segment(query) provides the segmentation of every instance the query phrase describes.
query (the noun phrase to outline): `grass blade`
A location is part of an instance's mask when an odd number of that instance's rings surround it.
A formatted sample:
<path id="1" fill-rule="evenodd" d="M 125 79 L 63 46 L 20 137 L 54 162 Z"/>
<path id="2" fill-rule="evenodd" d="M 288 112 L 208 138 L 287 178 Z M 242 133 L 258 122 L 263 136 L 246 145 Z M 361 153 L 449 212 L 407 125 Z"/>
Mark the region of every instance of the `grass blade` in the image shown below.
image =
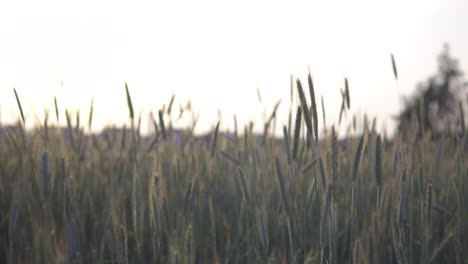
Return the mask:
<path id="1" fill-rule="evenodd" d="M 283 126 L 283 134 L 285 143 L 287 158 L 288 164 L 291 164 L 291 152 L 289 138 L 288 132 L 286 126 Z"/>
<path id="2" fill-rule="evenodd" d="M 14 87 L 14 92 L 16 99 L 18 107 L 20 111 L 20 113 L 23 123 L 24 126 L 25 124 L 25 119 L 21 103 L 19 97 L 15 88 Z"/>
<path id="3" fill-rule="evenodd" d="M 287 214 L 290 215 L 290 209 L 287 197 L 285 182 L 283 178 L 283 176 L 278 158 L 276 156 L 275 159 L 276 169 L 277 173 L 278 181 L 280 189 L 283 206 Z"/>
<path id="4" fill-rule="evenodd" d="M 324 99 L 322 95 L 321 97 L 321 104 L 322 108 L 323 122 L 324 131 L 325 135 L 327 133 L 326 122 L 326 115 L 324 103 Z"/>
<path id="5" fill-rule="evenodd" d="M 377 137 L 376 142 L 376 151 L 375 156 L 376 154 L 375 161 L 375 180 L 379 190 L 381 185 L 382 179 L 382 156 L 381 137 L 380 133 Z"/>
<path id="6" fill-rule="evenodd" d="M 171 98 L 168 106 L 167 113 L 169 116 L 171 113 L 172 108 L 175 98 L 175 94 L 173 94 Z"/>
<path id="7" fill-rule="evenodd" d="M 459 102 L 460 121 L 461 129 L 461 138 L 463 138 L 465 134 L 465 120 L 464 115 L 463 106 L 461 102 Z"/>
<path id="8" fill-rule="evenodd" d="M 332 155 L 332 182 L 334 186 L 336 184 L 337 176 L 338 164 L 338 160 L 337 141 L 337 137 L 336 135 L 334 126 L 332 126 L 332 135 L 331 133 L 332 140 L 331 138 L 332 144 L 331 142 L 332 147 L 331 151 Z"/>
<path id="9" fill-rule="evenodd" d="M 94 101 L 92 97 L 91 103 L 89 115 L 88 126 L 89 130 L 91 130 L 93 115 L 94 109 L 93 111 L 94 107 Z"/>

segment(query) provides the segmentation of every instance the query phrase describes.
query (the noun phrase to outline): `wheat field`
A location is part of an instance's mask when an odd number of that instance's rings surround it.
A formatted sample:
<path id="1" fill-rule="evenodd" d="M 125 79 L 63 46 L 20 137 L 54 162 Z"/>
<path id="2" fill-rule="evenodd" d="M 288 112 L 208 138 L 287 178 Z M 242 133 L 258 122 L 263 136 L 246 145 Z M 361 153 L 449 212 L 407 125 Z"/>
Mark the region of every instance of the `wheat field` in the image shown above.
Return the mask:
<path id="1" fill-rule="evenodd" d="M 196 121 L 184 129 L 175 129 L 171 112 L 174 98 L 153 117 L 154 131 L 148 135 L 141 134 L 142 117 L 135 114 L 130 88 L 125 84 L 129 121 L 125 127 L 105 129 L 101 134 L 86 133 L 92 125 L 93 104 L 89 110 L 88 120 L 80 122 L 80 116 L 59 107 L 55 98 L 55 110 L 32 130 L 24 130 L 25 118 L 18 93 L 14 91 L 18 106 L 18 124 L 0 127 L 0 263 L 429 263 L 468 263 L 468 170 L 465 154 L 465 130 L 463 122 L 459 134 L 433 138 L 429 132 L 421 131 L 416 121 L 411 130 L 388 137 L 368 121 L 361 126 L 350 126 L 348 135 L 338 136 L 339 123 L 327 127 L 323 100 L 320 109 L 310 73 L 304 86 L 299 78 L 291 87 L 298 100 L 297 106 L 290 104 L 289 120 L 279 120 L 276 105 L 263 125 L 263 134 L 254 133 L 251 125 L 235 124 L 234 131 L 226 131 L 219 121 L 211 133 L 200 135 L 193 133 Z M 346 80 L 340 117 L 350 113 L 349 87 Z M 60 120 L 66 120 L 66 128 L 53 125 Z M 282 133 L 281 137 L 273 132 L 280 123 Z M 191 108 L 181 109 L 181 115 L 190 115 Z"/>

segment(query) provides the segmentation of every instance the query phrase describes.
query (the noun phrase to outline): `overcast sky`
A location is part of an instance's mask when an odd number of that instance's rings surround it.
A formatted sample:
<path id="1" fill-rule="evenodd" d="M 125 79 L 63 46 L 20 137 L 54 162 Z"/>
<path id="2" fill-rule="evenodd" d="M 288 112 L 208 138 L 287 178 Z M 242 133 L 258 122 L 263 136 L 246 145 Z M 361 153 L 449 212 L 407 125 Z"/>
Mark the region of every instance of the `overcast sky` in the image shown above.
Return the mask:
<path id="1" fill-rule="evenodd" d="M 10 122 L 19 118 L 13 91 L 16 87 L 27 113 L 27 122 L 30 127 L 37 122 L 35 115 L 42 119 L 44 107 L 53 109 L 53 96 L 57 96 L 61 111 L 67 108 L 73 111 L 80 108 L 85 120 L 92 96 L 95 103 L 95 130 L 111 123 L 122 124 L 129 121 L 123 83 L 128 82 L 137 111 L 156 111 L 176 93 L 176 104 L 184 103 L 191 97 L 195 109 L 201 113 L 200 131 L 209 129 L 218 119 L 217 109 L 221 109 L 223 128 L 232 127 L 232 114 L 237 113 L 242 124 L 250 120 L 261 121 L 264 108 L 270 110 L 279 98 L 284 99 L 280 108 L 285 124 L 289 104 L 290 74 L 305 80 L 309 65 L 315 82 L 316 94 L 324 97 L 328 124 L 336 123 L 341 100 L 339 89 L 343 87 L 344 76 L 349 79 L 351 91 L 351 108 L 354 113 L 368 113 L 391 126 L 391 115 L 398 111 L 398 94 L 410 94 L 417 83 L 436 71 L 436 57 L 445 42 L 450 44 L 452 54 L 459 59 L 465 73 L 468 65 L 468 2 L 460 0 L 430 1 L 278 1 L 127 1 L 0 1 L 0 105 L 2 122 Z M 398 83 L 394 82 L 389 53 L 395 53 L 400 79 Z M 256 88 L 262 92 L 263 105 L 258 104 Z"/>

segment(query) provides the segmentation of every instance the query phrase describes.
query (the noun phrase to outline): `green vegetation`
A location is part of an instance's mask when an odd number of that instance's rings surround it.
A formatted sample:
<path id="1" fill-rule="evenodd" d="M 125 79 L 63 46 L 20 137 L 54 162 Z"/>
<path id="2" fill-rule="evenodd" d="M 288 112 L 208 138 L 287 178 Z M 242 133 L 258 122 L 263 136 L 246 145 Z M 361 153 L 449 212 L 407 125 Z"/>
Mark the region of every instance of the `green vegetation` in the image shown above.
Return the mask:
<path id="1" fill-rule="evenodd" d="M 283 126 L 283 139 L 273 137 L 277 116 L 278 103 L 266 124 L 264 133 L 260 136 L 253 134 L 251 126 L 245 126 L 244 133 L 237 132 L 237 120 L 234 133 L 223 132 L 223 124 L 218 122 L 212 133 L 204 137 L 193 135 L 193 126 L 182 131 L 174 129 L 170 112 L 174 99 L 153 118 L 154 134 L 144 137 L 140 132 L 141 117 L 135 116 L 129 87 L 125 85 L 131 128 L 109 129 L 100 134 L 86 134 L 77 114 L 75 122 L 71 113 L 65 110 L 67 129 L 50 126 L 47 119 L 33 131 L 25 131 L 20 96 L 14 91 L 22 120 L 16 126 L 0 129 L 0 262 L 5 263 L 468 263 L 468 168 L 466 164 L 464 125 L 461 133 L 433 138 L 430 131 L 421 131 L 415 121 L 406 131 L 404 137 L 398 133 L 391 139 L 379 134 L 374 126 L 354 127 L 344 139 L 337 138 L 336 127 L 331 126 L 331 134 L 318 139 L 319 128 L 326 132 L 325 117 L 319 127 L 317 102 L 310 73 L 308 79 L 310 103 L 299 79 L 295 86 L 300 99 L 298 108 L 290 107 L 289 126 Z M 350 107 L 349 85 L 346 79 L 340 118 Z M 91 102 L 88 128 L 92 126 L 93 106 Z M 190 115 L 191 109 L 189 105 L 180 112 Z M 60 111 L 54 98 L 57 121 Z M 396 77 L 396 66 L 392 56 L 393 69 Z"/>
<path id="2" fill-rule="evenodd" d="M 451 56 L 448 44 L 446 44 L 443 50 L 437 59 L 438 68 L 436 73 L 423 82 L 419 83 L 416 93 L 405 99 L 403 108 L 398 117 L 398 126 L 400 130 L 407 130 L 411 126 L 413 122 L 417 122 L 419 131 L 428 130 L 435 136 L 443 134 L 455 134 L 459 132 L 459 120 L 463 120 L 463 112 L 458 110 L 458 105 L 465 105 L 463 98 L 467 93 L 468 82 L 465 80 L 464 75 L 460 68 L 458 60 Z M 392 58 L 393 65 L 395 66 L 393 56 Z M 396 70 L 394 70 L 395 76 L 397 76 Z"/>

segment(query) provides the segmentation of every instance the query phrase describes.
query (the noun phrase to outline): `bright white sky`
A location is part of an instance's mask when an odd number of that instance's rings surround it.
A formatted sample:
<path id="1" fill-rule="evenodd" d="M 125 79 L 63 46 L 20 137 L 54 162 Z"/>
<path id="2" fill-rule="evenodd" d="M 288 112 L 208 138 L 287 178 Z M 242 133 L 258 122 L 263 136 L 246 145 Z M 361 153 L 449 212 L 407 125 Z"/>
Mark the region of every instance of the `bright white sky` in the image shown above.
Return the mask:
<path id="1" fill-rule="evenodd" d="M 398 93 L 410 94 L 419 80 L 423 80 L 436 71 L 436 56 L 446 41 L 451 45 L 452 54 L 459 59 L 466 73 L 468 62 L 468 38 L 466 30 L 468 23 L 468 2 L 462 0 L 426 1 L 393 0 L 389 1 L 202 1 L 127 1 L 0 1 L 0 105 L 2 122 L 12 122 L 19 117 L 13 92 L 15 86 L 27 113 L 27 124 L 31 126 L 37 123 L 36 115 L 42 118 L 45 107 L 53 110 L 53 96 L 57 95 L 62 118 L 65 107 L 73 111 L 80 108 L 85 124 L 91 99 L 95 102 L 95 130 L 109 123 L 123 124 L 129 120 L 123 82 L 128 81 L 136 111 L 155 111 L 168 102 L 172 94 L 176 94 L 176 106 L 191 97 L 194 108 L 201 112 L 200 132 L 209 129 L 218 119 L 217 108 L 222 109 L 223 128 L 232 127 L 232 114 L 237 113 L 241 124 L 252 120 L 261 121 L 265 108 L 269 112 L 278 98 L 284 98 L 280 110 L 285 124 L 289 103 L 290 75 L 299 76 L 305 81 L 308 65 L 314 78 L 317 96 L 323 95 L 326 105 L 328 124 L 336 123 L 341 100 L 339 88 L 343 87 L 343 77 L 348 77 L 351 90 L 351 106 L 354 113 L 366 112 L 391 126 L 390 116 L 398 111 Z M 394 80 L 390 60 L 390 52 L 395 53 L 400 77 L 398 89 Z M 265 105 L 259 105 L 256 93 L 257 86 L 261 91 Z"/>

